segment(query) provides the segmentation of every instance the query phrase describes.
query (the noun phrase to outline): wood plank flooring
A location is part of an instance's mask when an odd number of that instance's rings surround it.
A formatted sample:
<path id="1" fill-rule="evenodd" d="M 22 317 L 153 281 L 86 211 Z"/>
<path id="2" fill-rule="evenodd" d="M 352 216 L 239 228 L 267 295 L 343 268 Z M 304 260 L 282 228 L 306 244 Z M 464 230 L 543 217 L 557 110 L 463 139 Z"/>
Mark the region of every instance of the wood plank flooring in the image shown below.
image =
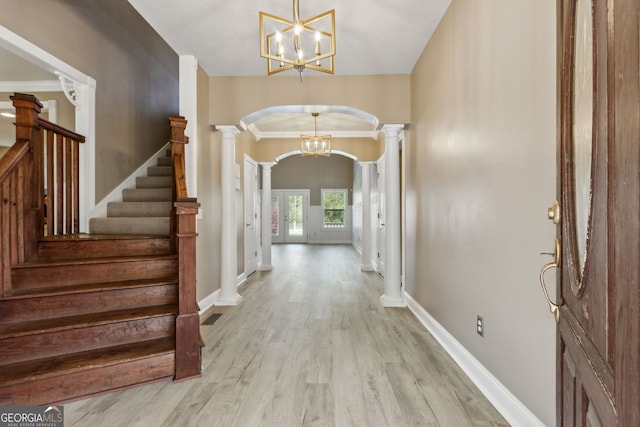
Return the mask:
<path id="1" fill-rule="evenodd" d="M 238 306 L 212 309 L 223 314 L 212 326 L 201 326 L 204 341 L 202 378 L 179 383 L 165 381 L 89 399 L 68 403 L 64 406 L 66 426 L 318 426 L 504 426 L 508 424 L 407 309 L 383 308 L 378 301 L 383 289 L 383 280 L 375 273 L 359 272 L 360 259 L 353 247 L 344 245 L 274 245 L 272 256 L 274 271 L 254 273 L 238 291 L 245 297 Z"/>

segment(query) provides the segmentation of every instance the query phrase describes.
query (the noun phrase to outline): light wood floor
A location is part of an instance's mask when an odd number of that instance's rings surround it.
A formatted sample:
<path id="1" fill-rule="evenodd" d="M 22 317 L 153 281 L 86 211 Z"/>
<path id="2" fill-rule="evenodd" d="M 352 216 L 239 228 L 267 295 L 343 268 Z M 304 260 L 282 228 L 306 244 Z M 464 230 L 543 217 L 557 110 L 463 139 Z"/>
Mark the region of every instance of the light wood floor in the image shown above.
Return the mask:
<path id="1" fill-rule="evenodd" d="M 202 378 L 181 383 L 161 382 L 64 405 L 66 426 L 385 426 L 504 426 L 508 425 L 431 336 L 407 309 L 383 308 L 379 303 L 384 281 L 375 273 L 361 273 L 358 253 L 350 246 L 298 245 L 275 245 L 272 256 L 275 269 L 271 272 L 253 274 L 239 291 L 245 297 L 237 307 L 213 309 L 224 314 L 211 326 L 202 325 L 204 370 Z"/>

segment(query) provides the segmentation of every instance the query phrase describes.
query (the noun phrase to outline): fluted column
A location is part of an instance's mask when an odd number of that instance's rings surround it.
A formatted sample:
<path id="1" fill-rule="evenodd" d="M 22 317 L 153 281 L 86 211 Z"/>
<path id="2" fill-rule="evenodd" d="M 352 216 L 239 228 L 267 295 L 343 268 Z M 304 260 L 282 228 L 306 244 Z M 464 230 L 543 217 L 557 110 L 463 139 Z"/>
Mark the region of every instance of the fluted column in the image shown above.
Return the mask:
<path id="1" fill-rule="evenodd" d="M 385 262 L 384 293 L 380 299 L 382 305 L 386 307 L 406 307 L 402 293 L 401 284 L 401 232 L 400 209 L 400 178 L 399 155 L 399 135 L 403 128 L 403 125 L 384 125 L 383 130 L 385 137 L 385 223 Z"/>
<path id="2" fill-rule="evenodd" d="M 361 190 L 362 194 L 362 231 L 361 242 L 362 258 L 361 271 L 374 271 L 375 269 L 372 264 L 372 247 L 371 204 L 371 168 L 372 162 L 362 162 L 360 163 L 362 170 L 362 186 Z"/>
<path id="3" fill-rule="evenodd" d="M 261 163 L 262 168 L 262 196 L 261 219 L 261 259 L 259 267 L 259 270 L 264 271 L 269 271 L 273 269 L 271 262 L 271 240 L 272 235 L 271 224 L 271 169 L 273 164 L 269 162 Z"/>
<path id="4" fill-rule="evenodd" d="M 235 126 L 215 126 L 222 134 L 221 151 L 221 269 L 220 293 L 215 304 L 221 306 L 230 306 L 237 305 L 242 298 L 237 292 L 237 228 L 235 182 L 235 139 L 239 131 Z"/>

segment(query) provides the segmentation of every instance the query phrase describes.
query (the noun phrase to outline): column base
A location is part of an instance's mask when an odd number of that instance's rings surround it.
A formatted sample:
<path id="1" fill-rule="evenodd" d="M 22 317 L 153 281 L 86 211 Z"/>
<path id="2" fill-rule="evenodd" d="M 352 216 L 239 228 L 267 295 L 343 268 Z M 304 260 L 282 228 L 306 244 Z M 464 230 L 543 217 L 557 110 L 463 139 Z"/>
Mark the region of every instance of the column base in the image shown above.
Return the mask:
<path id="1" fill-rule="evenodd" d="M 273 270 L 273 266 L 272 264 L 268 264 L 264 265 L 260 264 L 259 266 L 259 270 L 262 271 L 271 271 Z"/>
<path id="2" fill-rule="evenodd" d="M 376 271 L 374 267 L 371 265 L 364 265 L 364 264 L 360 266 L 360 270 L 363 272 L 371 272 Z"/>
<path id="3" fill-rule="evenodd" d="M 383 307 L 406 307 L 406 303 L 403 297 L 390 297 L 386 295 L 382 295 L 380 298 L 380 301 Z"/>
<path id="4" fill-rule="evenodd" d="M 243 297 L 240 295 L 236 293 L 237 294 L 227 297 L 218 297 L 215 302 L 215 305 L 220 306 L 235 306 L 239 304 Z"/>

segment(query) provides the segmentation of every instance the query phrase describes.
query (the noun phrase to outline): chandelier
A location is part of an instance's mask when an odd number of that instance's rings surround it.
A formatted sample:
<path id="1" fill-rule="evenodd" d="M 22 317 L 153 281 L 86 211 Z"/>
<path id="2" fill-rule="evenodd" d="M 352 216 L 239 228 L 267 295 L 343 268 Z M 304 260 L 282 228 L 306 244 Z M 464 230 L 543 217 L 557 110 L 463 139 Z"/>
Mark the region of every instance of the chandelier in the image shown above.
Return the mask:
<path id="1" fill-rule="evenodd" d="M 300 151 L 302 156 L 307 156 L 311 155 L 318 156 L 318 155 L 325 156 L 330 156 L 331 150 L 331 135 L 317 136 L 317 118 L 320 114 L 316 112 L 312 113 L 314 119 L 314 136 L 300 135 Z"/>
<path id="2" fill-rule="evenodd" d="M 300 74 L 300 79 L 305 68 L 332 74 L 334 73 L 334 57 L 336 53 L 335 38 L 335 14 L 333 9 L 307 20 L 301 20 L 299 14 L 299 0 L 293 0 L 293 20 L 289 20 L 263 12 L 259 12 L 260 24 L 260 55 L 267 59 L 267 67 L 269 75 L 292 69 L 296 69 Z"/>

